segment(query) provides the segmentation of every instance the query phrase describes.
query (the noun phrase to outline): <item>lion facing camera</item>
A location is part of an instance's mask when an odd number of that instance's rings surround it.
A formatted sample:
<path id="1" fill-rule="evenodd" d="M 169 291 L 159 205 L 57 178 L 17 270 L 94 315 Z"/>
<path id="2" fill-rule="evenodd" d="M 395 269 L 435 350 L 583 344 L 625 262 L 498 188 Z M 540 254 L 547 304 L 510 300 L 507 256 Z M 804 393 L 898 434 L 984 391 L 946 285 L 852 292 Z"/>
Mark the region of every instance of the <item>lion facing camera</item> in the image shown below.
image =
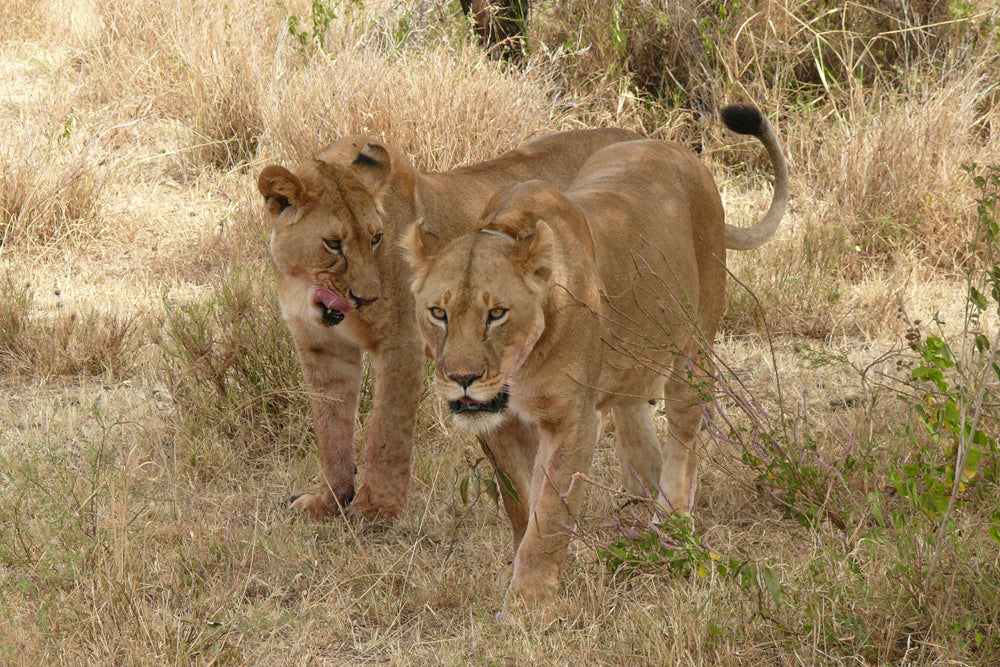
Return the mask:
<path id="1" fill-rule="evenodd" d="M 714 372 L 709 352 L 724 306 L 726 248 L 750 249 L 772 238 L 788 200 L 788 172 L 777 137 L 759 109 L 732 105 L 721 113 L 729 129 L 758 137 L 768 151 L 776 176 L 772 205 L 760 223 L 747 229 L 726 225 L 720 197 L 711 174 L 696 156 L 677 143 L 644 140 L 619 143 L 595 152 L 563 194 L 536 179 L 498 193 L 486 206 L 476 229 L 436 249 L 417 224 L 405 238 L 411 264 L 418 322 L 426 350 L 436 361 L 436 391 L 447 401 L 458 425 L 488 434 L 494 464 L 510 478 L 519 501 L 504 489 L 504 505 L 512 525 L 516 553 L 509 593 L 530 603 L 554 598 L 569 539 L 568 527 L 581 501 L 582 489 L 573 474 L 587 471 L 599 433 L 600 412 L 613 411 L 623 484 L 635 494 L 654 494 L 669 511 L 688 511 L 692 505 L 697 465 L 696 436 L 702 422 L 702 397 L 711 391 Z M 649 401 L 664 397 L 669 432 L 661 444 L 652 421 Z"/>

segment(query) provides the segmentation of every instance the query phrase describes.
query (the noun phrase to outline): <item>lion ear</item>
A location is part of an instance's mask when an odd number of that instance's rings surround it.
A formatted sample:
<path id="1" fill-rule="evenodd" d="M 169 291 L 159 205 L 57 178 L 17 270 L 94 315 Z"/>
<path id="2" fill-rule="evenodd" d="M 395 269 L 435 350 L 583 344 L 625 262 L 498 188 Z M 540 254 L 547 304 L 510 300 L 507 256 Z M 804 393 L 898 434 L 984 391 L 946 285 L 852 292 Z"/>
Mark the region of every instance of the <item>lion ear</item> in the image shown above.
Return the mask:
<path id="1" fill-rule="evenodd" d="M 306 191 L 305 187 L 300 179 L 286 169 L 276 165 L 271 165 L 264 168 L 258 177 L 258 188 L 265 201 L 265 206 L 272 218 L 276 218 L 290 207 L 298 208 L 302 204 Z"/>
<path id="2" fill-rule="evenodd" d="M 376 190 L 384 184 L 388 177 L 391 170 L 391 157 L 387 149 L 381 144 L 374 142 L 366 142 L 359 151 L 350 166 L 361 183 L 370 190 Z"/>
<path id="3" fill-rule="evenodd" d="M 518 240 L 516 249 L 517 259 L 526 275 L 533 275 L 544 282 L 548 282 L 553 273 L 555 261 L 555 238 L 551 227 L 543 220 L 539 218 L 533 233 Z"/>
<path id="4" fill-rule="evenodd" d="M 423 228 L 423 219 L 421 218 L 411 225 L 401 240 L 409 264 L 413 273 L 412 289 L 417 292 L 428 274 L 436 256 L 429 248 L 426 237 L 428 233 Z"/>
<path id="5" fill-rule="evenodd" d="M 533 180 L 520 183 L 499 192 L 488 202 L 481 217 L 477 229 L 492 229 L 520 241 L 532 236 L 537 232 L 540 220 L 544 213 L 552 207 L 553 198 L 561 197 L 558 192 L 540 180 Z"/>

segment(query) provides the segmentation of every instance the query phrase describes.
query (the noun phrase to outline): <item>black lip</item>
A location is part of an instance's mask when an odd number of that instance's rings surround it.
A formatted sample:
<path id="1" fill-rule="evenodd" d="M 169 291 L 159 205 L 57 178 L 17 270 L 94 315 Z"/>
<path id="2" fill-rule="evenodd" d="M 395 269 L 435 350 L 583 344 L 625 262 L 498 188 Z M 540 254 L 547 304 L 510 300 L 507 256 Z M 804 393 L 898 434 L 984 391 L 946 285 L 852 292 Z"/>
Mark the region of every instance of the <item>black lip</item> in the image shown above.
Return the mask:
<path id="1" fill-rule="evenodd" d="M 345 314 L 338 310 L 333 310 L 328 308 L 321 302 L 316 302 L 316 306 L 320 309 L 322 322 L 325 326 L 334 326 L 342 322 L 345 318 Z"/>
<path id="2" fill-rule="evenodd" d="M 474 413 L 478 412 L 495 413 L 501 412 L 506 408 L 509 398 L 509 393 L 505 388 L 488 402 L 480 403 L 464 403 L 460 400 L 449 401 L 449 406 L 453 414 Z"/>
<path id="3" fill-rule="evenodd" d="M 348 291 L 349 299 L 352 302 L 355 309 L 359 310 L 363 307 L 373 304 L 378 301 L 378 297 L 368 299 L 356 296 L 352 291 Z"/>

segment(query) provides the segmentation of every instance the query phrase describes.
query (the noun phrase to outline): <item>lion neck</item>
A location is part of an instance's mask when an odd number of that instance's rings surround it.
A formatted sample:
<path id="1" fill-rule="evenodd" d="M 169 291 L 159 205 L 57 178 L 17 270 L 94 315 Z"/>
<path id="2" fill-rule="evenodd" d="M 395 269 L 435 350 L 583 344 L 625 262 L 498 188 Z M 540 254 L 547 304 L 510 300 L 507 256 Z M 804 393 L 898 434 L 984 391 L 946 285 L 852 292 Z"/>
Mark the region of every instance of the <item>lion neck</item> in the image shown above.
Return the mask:
<path id="1" fill-rule="evenodd" d="M 545 329 L 534 346 L 528 361 L 523 368 L 526 374 L 534 375 L 550 362 L 562 364 L 569 358 L 581 360 L 579 364 L 599 368 L 599 364 L 583 363 L 595 360 L 601 349 L 602 304 L 595 262 L 592 253 L 587 252 L 586 244 L 569 231 L 566 225 L 555 222 L 552 226 L 556 234 L 554 249 L 555 258 L 550 284 L 545 294 L 542 310 L 545 321 Z"/>

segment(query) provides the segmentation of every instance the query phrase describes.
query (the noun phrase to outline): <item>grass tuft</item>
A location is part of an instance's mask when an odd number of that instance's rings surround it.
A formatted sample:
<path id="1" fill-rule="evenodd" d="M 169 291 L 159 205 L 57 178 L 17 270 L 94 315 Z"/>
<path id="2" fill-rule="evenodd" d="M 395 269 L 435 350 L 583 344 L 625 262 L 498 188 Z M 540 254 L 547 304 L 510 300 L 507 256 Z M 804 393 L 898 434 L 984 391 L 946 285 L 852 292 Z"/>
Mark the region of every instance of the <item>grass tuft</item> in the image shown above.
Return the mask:
<path id="1" fill-rule="evenodd" d="M 42 148 L 35 146 L 18 146 L 16 142 L 5 143 L 0 161 L 0 250 L 16 245 L 36 247 L 54 244 L 67 240 L 94 238 L 101 233 L 100 214 L 101 195 L 107 179 L 106 171 L 100 168 L 86 152 L 71 155 L 59 145 Z"/>
<path id="2" fill-rule="evenodd" d="M 295 449 L 304 448 L 303 433 L 308 423 L 308 404 L 301 385 L 301 374 L 290 335 L 279 314 L 276 298 L 268 286 L 272 281 L 259 273 L 236 269 L 226 275 L 208 299 L 188 304 L 173 303 L 168 294 L 165 298 L 166 320 L 156 342 L 163 354 L 167 384 L 181 421 L 182 431 L 198 438 L 207 430 L 236 443 L 244 453 L 273 453 L 276 443 L 288 443 Z"/>
<path id="3" fill-rule="evenodd" d="M 43 378 L 55 376 L 101 376 L 111 380 L 120 380 L 129 376 L 134 369 L 137 358 L 136 347 L 141 337 L 136 316 L 104 312 L 90 308 L 66 312 L 42 313 L 35 308 L 33 291 L 30 285 L 18 282 L 10 273 L 3 278 L 3 289 L 0 295 L 0 358 L 3 362 L 5 373 Z"/>

